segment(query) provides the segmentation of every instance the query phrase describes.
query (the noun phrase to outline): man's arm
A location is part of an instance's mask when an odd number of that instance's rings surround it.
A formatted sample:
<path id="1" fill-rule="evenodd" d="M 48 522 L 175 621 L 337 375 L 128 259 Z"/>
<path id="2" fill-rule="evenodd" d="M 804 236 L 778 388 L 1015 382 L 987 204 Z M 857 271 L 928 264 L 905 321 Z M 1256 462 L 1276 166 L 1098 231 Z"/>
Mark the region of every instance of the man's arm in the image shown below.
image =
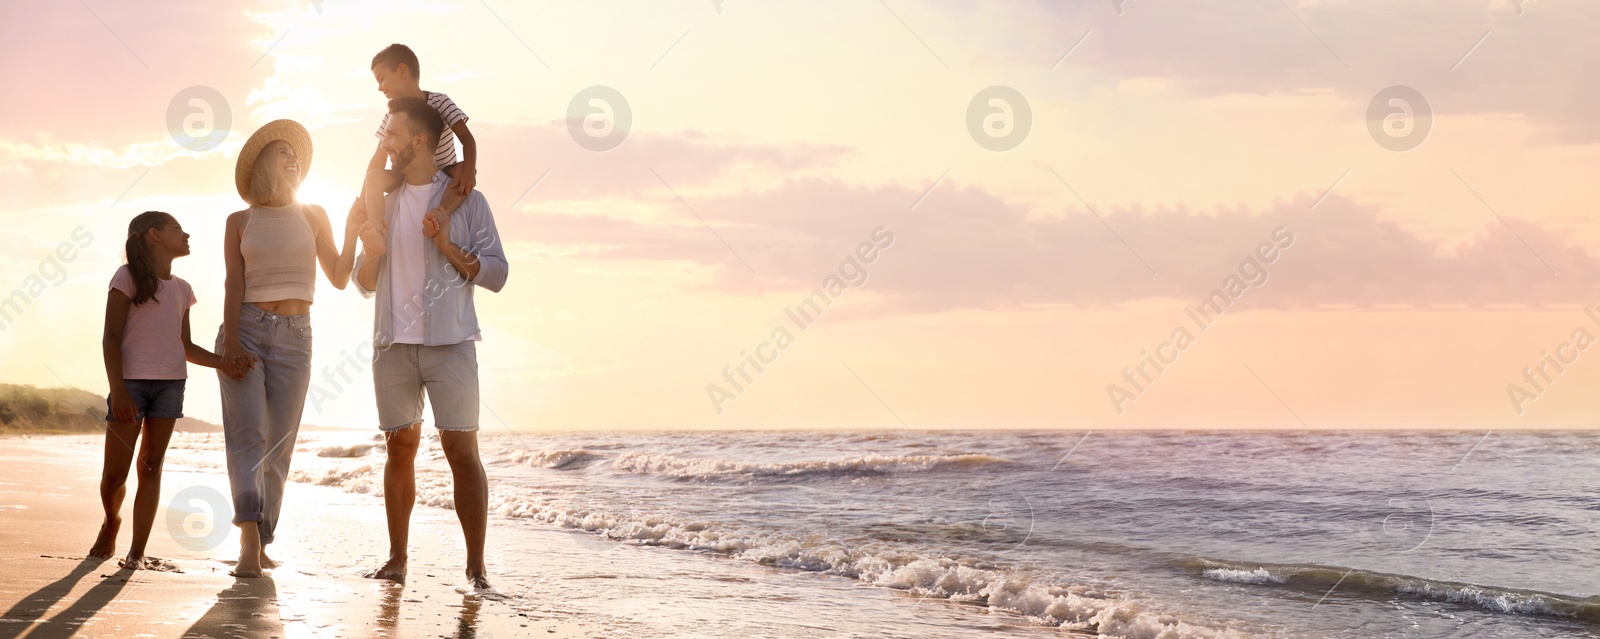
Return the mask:
<path id="1" fill-rule="evenodd" d="M 355 274 L 354 281 L 358 290 L 365 299 L 373 297 L 377 284 L 378 261 L 386 252 L 386 227 L 380 222 L 375 223 L 369 214 L 368 221 L 363 224 L 360 233 L 363 249 L 357 257 L 353 266 Z"/>

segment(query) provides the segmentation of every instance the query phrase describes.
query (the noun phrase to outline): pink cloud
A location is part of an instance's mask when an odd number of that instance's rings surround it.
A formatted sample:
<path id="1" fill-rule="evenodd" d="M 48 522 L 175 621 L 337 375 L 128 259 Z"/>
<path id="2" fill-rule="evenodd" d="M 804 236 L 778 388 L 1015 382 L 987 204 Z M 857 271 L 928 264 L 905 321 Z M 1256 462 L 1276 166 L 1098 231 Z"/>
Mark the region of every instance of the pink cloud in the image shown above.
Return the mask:
<path id="1" fill-rule="evenodd" d="M 1261 281 L 1262 291 L 1242 296 L 1235 308 L 1291 308 L 1324 305 L 1468 305 L 1592 303 L 1600 292 L 1600 260 L 1558 230 L 1509 218 L 1516 235 L 1488 213 L 1472 209 L 1461 214 L 1483 217 L 1483 230 L 1472 241 L 1449 247 L 1424 238 L 1386 218 L 1379 209 L 1332 195 L 1312 212 L 1309 199 L 1282 202 L 1264 210 L 1228 209 L 1200 213 L 1180 208 L 1102 210 L 1103 223 L 1081 207 L 1040 215 L 977 188 L 942 184 L 912 211 L 920 190 L 900 186 L 854 187 L 831 180 L 793 180 L 776 189 L 699 202 L 695 208 L 759 276 L 764 288 L 813 289 L 875 226 L 887 226 L 897 239 L 870 268 L 870 289 L 888 300 L 885 311 L 935 311 L 960 308 L 1003 308 L 1052 303 L 1101 308 L 1143 299 L 1165 297 L 1198 301 L 1222 286 L 1230 274 Z M 509 236 L 542 244 L 591 246 L 584 258 L 600 260 L 684 260 L 721 267 L 720 289 L 734 294 L 750 291 L 748 272 L 719 240 L 692 218 L 673 224 L 653 224 L 602 217 L 539 213 L 502 226 Z M 1293 234 L 1293 243 L 1271 262 L 1241 267 L 1278 226 Z M 657 193 L 661 206 L 676 205 L 665 193 Z"/>

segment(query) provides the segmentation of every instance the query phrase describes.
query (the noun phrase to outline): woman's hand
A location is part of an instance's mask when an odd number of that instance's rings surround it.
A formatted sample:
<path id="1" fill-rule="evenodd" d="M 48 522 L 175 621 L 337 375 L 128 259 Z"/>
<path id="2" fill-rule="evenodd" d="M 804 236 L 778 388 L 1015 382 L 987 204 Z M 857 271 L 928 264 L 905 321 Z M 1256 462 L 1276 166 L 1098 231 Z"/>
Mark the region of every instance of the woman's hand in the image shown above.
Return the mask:
<path id="1" fill-rule="evenodd" d="M 260 359 L 255 355 L 245 350 L 239 342 L 231 341 L 224 344 L 221 354 L 221 370 L 235 381 L 241 381 Z"/>
<path id="2" fill-rule="evenodd" d="M 135 423 L 138 417 L 136 405 L 124 387 L 112 388 L 111 395 L 111 412 L 115 423 Z"/>
<path id="3" fill-rule="evenodd" d="M 365 203 L 361 197 L 356 197 L 349 211 L 346 223 L 346 228 L 353 228 L 358 229 L 368 220 Z"/>
<path id="4" fill-rule="evenodd" d="M 369 220 L 360 227 L 360 239 L 369 257 L 375 258 L 386 254 L 386 227 Z"/>

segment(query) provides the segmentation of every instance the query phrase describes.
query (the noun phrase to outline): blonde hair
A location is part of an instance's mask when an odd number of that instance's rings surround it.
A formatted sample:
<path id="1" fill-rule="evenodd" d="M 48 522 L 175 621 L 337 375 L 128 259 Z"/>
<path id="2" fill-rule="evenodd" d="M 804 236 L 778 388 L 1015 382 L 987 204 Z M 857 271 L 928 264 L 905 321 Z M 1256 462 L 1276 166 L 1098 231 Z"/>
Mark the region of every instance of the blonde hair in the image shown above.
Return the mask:
<path id="1" fill-rule="evenodd" d="M 280 140 L 276 140 L 264 146 L 252 165 L 250 185 L 248 191 L 250 203 L 255 206 L 265 206 L 273 199 L 274 195 L 280 194 L 279 174 L 269 164 L 273 156 L 267 152 L 275 144 L 281 143 L 288 144 Z M 289 202 L 293 201 L 298 184 L 288 184 L 284 199 Z"/>

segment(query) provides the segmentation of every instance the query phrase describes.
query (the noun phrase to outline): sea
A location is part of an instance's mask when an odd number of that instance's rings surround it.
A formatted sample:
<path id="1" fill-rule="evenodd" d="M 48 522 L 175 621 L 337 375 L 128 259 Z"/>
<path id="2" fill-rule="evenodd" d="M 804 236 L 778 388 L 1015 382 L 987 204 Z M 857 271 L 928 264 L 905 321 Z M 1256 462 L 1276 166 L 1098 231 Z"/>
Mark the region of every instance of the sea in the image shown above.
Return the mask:
<path id="1" fill-rule="evenodd" d="M 693 595 L 706 614 L 691 626 L 629 628 L 632 637 L 1107 637 L 1169 639 L 1221 637 L 1592 638 L 1600 628 L 1600 432 L 1198 431 L 877 431 L 517 433 L 484 429 L 479 442 L 491 484 L 491 541 L 535 529 L 565 531 L 585 549 L 649 572 L 657 563 L 729 578 Z M 292 480 L 381 498 L 383 446 L 373 432 L 306 432 L 297 440 Z M 418 461 L 418 502 L 424 507 L 451 508 L 450 472 L 432 433 Z M 174 439 L 168 464 L 220 467 L 221 437 L 183 434 Z M 792 577 L 780 595 L 756 595 L 748 582 L 752 569 Z M 595 601 L 608 597 L 605 579 L 572 580 L 560 587 Z M 719 619 L 718 609 L 764 611 Z"/>

